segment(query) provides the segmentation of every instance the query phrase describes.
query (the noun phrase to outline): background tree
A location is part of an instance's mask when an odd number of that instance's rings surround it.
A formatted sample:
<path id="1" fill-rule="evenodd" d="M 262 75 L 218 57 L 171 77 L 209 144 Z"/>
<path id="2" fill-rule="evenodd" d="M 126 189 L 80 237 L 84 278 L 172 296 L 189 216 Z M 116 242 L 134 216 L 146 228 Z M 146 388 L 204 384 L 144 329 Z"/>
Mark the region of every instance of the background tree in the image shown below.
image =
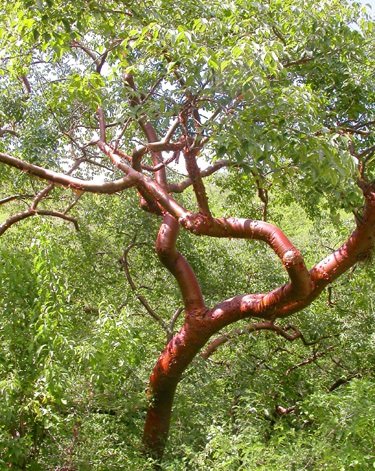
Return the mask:
<path id="1" fill-rule="evenodd" d="M 0 234 L 5 234 L 17 222 L 35 216 L 59 217 L 79 229 L 79 220 L 73 214 L 82 203 L 89 223 L 92 211 L 100 223 L 111 217 L 108 203 L 86 193 L 119 195 L 136 188 L 141 208 L 149 213 L 142 221 L 142 232 L 135 226 L 134 195 L 121 198 L 131 232 L 149 235 L 160 223 L 156 243 L 157 256 L 176 280 L 181 299 L 169 314 L 153 309 L 151 301 L 142 291 L 142 284 L 134 275 L 131 256 L 147 248 L 128 239 L 119 261 L 136 299 L 162 330 L 168 343 L 153 369 L 148 390 L 149 404 L 144 433 L 144 444 L 151 457 L 161 459 L 168 434 L 175 389 L 187 367 L 206 344 L 202 356 L 209 359 L 218 346 L 241 333 L 268 330 L 290 341 L 301 339 L 309 343 L 298 328 L 275 322 L 308 307 L 332 282 L 358 262 L 369 259 L 374 242 L 375 202 L 372 159 L 374 154 L 373 75 L 373 24 L 358 5 L 344 2 L 270 2 L 266 4 L 247 2 L 187 2 L 177 7 L 165 2 L 144 2 L 138 7 L 115 2 L 44 2 L 22 1 L 2 4 L 1 57 L 1 128 L 0 155 L 4 213 Z M 195 272 L 205 273 L 198 253 L 193 267 L 176 247 L 180 227 L 191 234 L 226 239 L 251 239 L 266 242 L 290 276 L 286 285 L 276 270 L 275 286 L 254 286 L 256 294 L 239 294 L 248 290 L 239 279 L 235 291 L 223 297 Z M 272 214 L 272 200 L 277 208 L 299 201 L 293 211 L 315 217 L 327 210 L 336 224 L 345 211 L 354 211 L 355 228 L 344 242 L 323 259 L 309 257 L 312 268 L 308 271 L 302 254 L 278 226 L 276 214 Z M 42 250 L 31 260 L 22 261 L 33 265 L 36 285 L 32 308 L 47 315 L 34 322 L 37 336 L 46 330 L 48 339 L 56 326 L 48 323 L 49 308 L 65 304 L 68 289 L 49 290 L 40 280 L 51 277 L 43 255 L 48 253 L 49 241 L 43 237 Z M 242 276 L 234 253 L 227 259 L 218 248 L 208 247 L 214 254 L 205 263 L 214 264 L 218 279 L 228 271 L 236 278 Z M 247 318 L 251 322 L 208 343 L 213 335 L 227 326 Z M 31 360 L 48 350 L 44 342 L 30 350 Z M 70 256 L 78 264 L 85 259 L 72 242 Z M 215 186 L 208 192 L 203 179 L 215 173 Z M 100 312 L 96 304 L 80 303 L 92 315 Z M 231 201 L 236 218 L 227 216 L 228 205 L 223 202 Z M 117 244 L 124 246 L 124 236 L 120 229 Z M 313 352 L 311 363 L 325 353 Z M 95 278 L 99 287 L 108 274 Z M 181 303 L 185 313 L 184 321 L 179 320 Z M 255 193 L 259 199 L 259 205 L 250 204 Z M 184 161 L 187 176 L 179 175 Z M 160 272 L 152 270 L 155 284 Z"/>

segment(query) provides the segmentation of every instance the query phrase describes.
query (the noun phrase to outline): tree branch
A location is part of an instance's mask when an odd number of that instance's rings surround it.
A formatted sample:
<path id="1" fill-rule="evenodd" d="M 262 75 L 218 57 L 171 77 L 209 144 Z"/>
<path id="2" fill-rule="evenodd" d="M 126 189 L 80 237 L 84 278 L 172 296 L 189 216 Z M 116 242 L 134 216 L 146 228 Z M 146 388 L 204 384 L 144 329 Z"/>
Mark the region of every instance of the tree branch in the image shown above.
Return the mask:
<path id="1" fill-rule="evenodd" d="M 243 328 L 237 329 L 222 335 L 210 342 L 201 355 L 204 359 L 208 359 L 220 346 L 237 337 L 246 334 L 257 331 L 266 330 L 272 331 L 291 342 L 296 340 L 301 339 L 305 345 L 312 345 L 320 341 L 308 342 L 305 339 L 302 333 L 295 326 L 287 326 L 284 328 L 273 323 L 273 321 L 264 321 L 266 322 L 261 322 L 249 324 Z M 293 331 L 293 333 L 288 333 L 289 329 Z"/>
<path id="2" fill-rule="evenodd" d="M 11 227 L 18 222 L 29 217 L 38 215 L 45 216 L 51 216 L 63 219 L 73 223 L 77 231 L 79 230 L 78 222 L 75 218 L 71 217 L 66 214 L 69 211 L 70 207 L 62 213 L 62 212 L 50 210 L 38 210 L 37 207 L 40 202 L 48 196 L 55 187 L 55 183 L 50 183 L 49 185 L 36 194 L 29 207 L 28 210 L 18 213 L 8 218 L 5 222 L 0 225 L 0 235 L 2 235 Z M 78 159 L 67 173 L 69 176 L 85 159 Z"/>
<path id="3" fill-rule="evenodd" d="M 179 225 L 177 220 L 169 214 L 165 214 L 161 225 L 159 231 L 156 243 L 156 249 L 159 259 L 163 264 L 174 276 L 179 286 L 184 303 L 186 312 L 189 314 L 205 311 L 206 307 L 204 302 L 199 283 L 190 265 L 187 261 L 176 249 L 176 242 L 179 230 Z"/>
<path id="4" fill-rule="evenodd" d="M 244 328 L 236 329 L 220 336 L 210 342 L 201 355 L 204 359 L 208 359 L 220 346 L 242 335 L 261 330 L 267 330 L 275 332 L 277 335 L 281 336 L 290 342 L 300 339 L 306 347 L 318 344 L 323 340 L 333 336 L 323 336 L 313 341 L 307 341 L 302 332 L 297 327 L 290 325 L 283 327 L 275 325 L 273 321 L 266 321 L 246 325 Z M 288 332 L 292 330 L 292 334 Z"/>
<path id="5" fill-rule="evenodd" d="M 327 349 L 321 352 L 314 352 L 311 356 L 286 370 L 285 375 L 289 375 L 292 371 L 298 368 L 305 366 L 314 362 L 319 358 L 320 358 L 328 353 L 336 347 L 330 345 Z"/>
<path id="6" fill-rule="evenodd" d="M 138 293 L 137 287 L 131 275 L 130 271 L 128 258 L 130 250 L 135 247 L 141 245 L 133 242 L 124 250 L 123 255 L 119 260 L 120 263 L 124 270 L 125 275 L 129 285 L 137 299 L 143 306 L 147 312 L 163 329 L 167 333 L 167 337 L 170 337 L 170 330 L 169 326 L 151 307 L 146 299 L 142 295 Z"/>
<path id="7" fill-rule="evenodd" d="M 31 87 L 30 83 L 26 75 L 22 75 L 21 74 L 20 79 L 24 86 L 25 90 L 28 96 L 29 95 L 30 95 L 32 90 Z"/>
<path id="8" fill-rule="evenodd" d="M 206 360 L 222 345 L 234 338 L 244 334 L 262 330 L 275 330 L 276 326 L 271 322 L 259 322 L 257 323 L 250 324 L 243 328 L 234 330 L 230 333 L 224 334 L 218 337 L 209 343 L 205 349 L 201 353 L 202 358 Z"/>
<path id="9" fill-rule="evenodd" d="M 0 224 L 0 236 L 4 234 L 10 227 L 24 219 L 38 215 L 43 216 L 51 216 L 55 217 L 60 218 L 73 223 L 77 231 L 79 230 L 78 223 L 76 219 L 65 214 L 57 211 L 47 210 L 36 210 L 28 209 L 28 210 L 18 213 L 8 218 L 4 223 Z"/>
<path id="10" fill-rule="evenodd" d="M 106 142 L 106 127 L 105 116 L 102 107 L 98 107 L 96 114 L 97 114 L 98 120 L 99 122 L 100 138 L 103 142 Z"/>
<path id="11" fill-rule="evenodd" d="M 26 194 L 24 195 L 12 195 L 4 198 L 0 200 L 0 205 L 2 205 L 15 200 L 19 200 L 33 198 L 36 196 L 34 195 Z"/>
<path id="12" fill-rule="evenodd" d="M 36 210 L 35 215 L 47 216 L 51 216 L 63 219 L 64 220 L 71 222 L 74 224 L 76 230 L 79 231 L 79 228 L 77 220 L 73 217 L 69 216 L 64 212 L 60 212 L 51 210 Z"/>
<path id="13" fill-rule="evenodd" d="M 328 389 L 329 392 L 332 392 L 342 385 L 349 383 L 352 380 L 361 376 L 361 374 L 359 373 L 355 373 L 350 375 L 349 376 L 340 378 L 333 383 Z"/>
<path id="14" fill-rule="evenodd" d="M 71 46 L 74 48 L 78 48 L 85 52 L 93 61 L 95 65 L 95 71 L 100 74 L 109 53 L 120 44 L 124 40 L 120 39 L 115 39 L 111 44 L 109 48 L 107 49 L 101 54 L 96 55 L 94 52 L 80 42 L 76 40 L 72 41 Z"/>
<path id="15" fill-rule="evenodd" d="M 207 218 L 200 214 L 187 213 L 180 218 L 180 222 L 185 229 L 196 234 L 214 237 L 228 237 L 260 240 L 265 242 L 271 247 L 281 260 L 288 273 L 291 282 L 288 288 L 282 287 L 279 291 L 274 291 L 264 296 L 260 304 L 262 309 L 269 305 L 275 305 L 283 298 L 284 301 L 292 296 L 299 298 L 303 298 L 309 294 L 312 288 L 309 272 L 307 270 L 302 255 L 280 229 L 273 225 L 263 221 L 252 220 L 248 219 L 226 218 Z"/>
<path id="16" fill-rule="evenodd" d="M 301 58 L 293 61 L 290 61 L 283 63 L 283 67 L 286 68 L 292 67 L 304 64 L 310 62 L 314 60 L 314 57 L 310 57 L 305 55 L 304 54 Z"/>
<path id="17" fill-rule="evenodd" d="M 217 161 L 212 165 L 201 171 L 200 172 L 200 177 L 203 178 L 211 175 L 217 171 L 225 167 L 234 166 L 238 166 L 238 164 L 224 159 Z M 181 193 L 187 188 L 194 183 L 190 177 L 178 183 L 172 183 L 168 185 L 168 191 L 172 193 Z"/>
<path id="18" fill-rule="evenodd" d="M 175 217 L 179 217 L 186 214 L 186 210 L 175 200 L 170 196 L 167 192 L 159 183 L 137 171 L 125 163 L 118 153 L 118 151 L 116 151 L 102 141 L 98 140 L 97 145 L 105 154 L 109 156 L 114 165 L 126 173 L 132 183 L 132 186 L 136 186 L 139 192 L 152 202 L 153 204 L 157 204 L 159 208 L 164 210 Z"/>
<path id="19" fill-rule="evenodd" d="M 120 179 L 108 182 L 100 183 L 84 180 L 46 169 L 11 156 L 0 152 L 0 162 L 1 162 L 37 177 L 63 186 L 69 188 L 95 193 L 104 194 L 112 194 L 134 186 L 134 182 L 132 178 L 128 176 Z"/>
<path id="20" fill-rule="evenodd" d="M 13 129 L 5 128 L 0 128 L 0 137 L 4 136 L 5 134 L 9 134 L 15 136 L 15 137 L 19 137 L 19 134 L 15 131 Z"/>
<path id="21" fill-rule="evenodd" d="M 173 335 L 173 332 L 175 324 L 177 321 L 180 315 L 184 310 L 184 308 L 180 307 L 178 308 L 177 308 L 172 317 L 169 324 L 169 329 L 171 334 L 171 338 L 169 339 L 170 341 Z"/>
<path id="22" fill-rule="evenodd" d="M 146 137 L 149 144 L 154 143 L 159 141 L 156 131 L 154 127 L 148 119 L 143 115 L 138 119 L 138 123 Z M 159 183 L 161 187 L 166 188 L 167 186 L 167 180 L 165 168 L 163 167 L 155 173 L 155 178 L 157 183 Z M 162 157 L 160 151 L 154 149 L 151 153 L 153 164 L 155 166 L 162 161 Z M 124 80 L 133 91 L 136 92 L 136 88 L 132 74 L 124 74 Z M 138 96 L 134 93 L 131 99 L 131 104 L 136 105 L 141 105 L 142 103 Z M 142 156 L 140 154 L 133 164 L 137 166 L 140 165 L 140 160 Z"/>
<path id="23" fill-rule="evenodd" d="M 207 194 L 202 180 L 202 176 L 196 160 L 197 151 L 198 150 L 194 149 L 186 148 L 183 153 L 185 159 L 186 167 L 190 179 L 192 183 L 197 202 L 198 204 L 199 212 L 208 217 L 211 217 L 211 213 L 209 207 Z"/>

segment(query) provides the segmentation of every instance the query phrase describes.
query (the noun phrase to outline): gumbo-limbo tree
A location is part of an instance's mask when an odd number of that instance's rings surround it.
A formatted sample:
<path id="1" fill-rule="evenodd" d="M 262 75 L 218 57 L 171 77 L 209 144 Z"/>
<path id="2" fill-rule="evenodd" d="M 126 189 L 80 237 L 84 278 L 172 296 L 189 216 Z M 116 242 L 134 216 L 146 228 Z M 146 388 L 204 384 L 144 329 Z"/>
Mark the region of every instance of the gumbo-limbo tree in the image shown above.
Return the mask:
<path id="1" fill-rule="evenodd" d="M 81 222 L 70 214 L 90 192 L 109 198 L 124 192 L 137 192 L 140 210 L 148 211 L 160 224 L 155 243 L 156 255 L 177 283 L 184 308 L 182 327 L 176 333 L 174 326 L 181 308 L 168 320 L 152 310 L 145 297 L 137 296 L 151 316 L 166 332 L 167 341 L 150 375 L 143 441 L 146 452 L 159 461 L 162 457 L 169 431 L 173 401 L 181 375 L 199 353 L 206 358 L 225 340 L 219 336 L 222 328 L 247 318 L 249 330 L 269 330 L 288 338 L 300 336 L 299 332 L 284 329 L 277 320 L 302 312 L 336 279 L 361 260 L 369 258 L 375 242 L 375 165 L 374 69 L 375 59 L 373 22 L 362 5 L 344 0 L 272 0 L 261 2 L 242 0 L 187 0 L 183 2 L 94 0 L 57 1 L 43 0 L 4 0 L 0 7 L 0 155 L 1 203 L 5 216 L 0 226 L 3 241 L 13 226 L 30 217 L 59 217 L 73 234 Z M 215 305 L 208 305 L 194 270 L 178 248 L 179 231 L 187 231 L 197 237 L 260 240 L 274 252 L 287 273 L 288 281 L 266 293 L 237 293 Z M 353 229 L 341 246 L 311 267 L 305 265 L 303 254 L 271 219 L 273 195 L 282 195 L 285 204 L 294 201 L 314 215 L 327 208 L 334 219 L 341 211 L 353 212 Z M 246 219 L 231 215 L 215 214 L 206 192 L 207 178 L 216 176 L 228 182 L 225 190 L 245 199 L 254 191 L 262 209 Z M 124 249 L 119 241 L 120 260 L 131 284 L 128 255 L 131 246 Z M 64 208 L 60 199 L 53 196 L 64 188 L 70 201 Z M 9 203 L 19 201 L 19 211 L 6 212 Z M 181 197 L 186 190 L 193 198 Z"/>

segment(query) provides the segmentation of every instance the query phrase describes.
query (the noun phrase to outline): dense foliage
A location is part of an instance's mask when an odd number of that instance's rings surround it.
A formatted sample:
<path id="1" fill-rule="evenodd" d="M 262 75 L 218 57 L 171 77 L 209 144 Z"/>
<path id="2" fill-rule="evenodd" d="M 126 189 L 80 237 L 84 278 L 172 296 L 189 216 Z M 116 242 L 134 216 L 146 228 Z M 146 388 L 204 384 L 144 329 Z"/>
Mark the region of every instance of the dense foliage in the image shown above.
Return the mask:
<path id="1" fill-rule="evenodd" d="M 217 169 L 205 179 L 211 214 L 217 217 L 237 216 L 267 221 L 282 229 L 300 251 L 308 268 L 338 248 L 362 222 L 367 187 L 374 188 L 374 23 L 361 5 L 343 0 L 191 1 L 176 4 L 165 0 L 134 2 L 90 0 L 61 1 L 5 0 L 0 6 L 0 374 L 0 468 L 23 470 L 151 470 L 155 464 L 144 453 L 141 437 L 147 409 L 152 403 L 145 393 L 154 364 L 170 337 L 184 325 L 184 299 L 176 282 L 158 260 L 154 247 L 161 219 L 154 214 L 171 211 L 156 198 L 156 211 L 148 200 L 148 213 L 139 209 L 139 194 L 132 190 L 100 192 L 99 186 L 123 177 L 124 167 L 114 161 L 108 148 L 129 157 L 129 168 L 137 168 L 140 148 L 144 173 L 173 195 L 181 181 L 190 183 L 176 201 L 186 210 L 204 209 L 205 201 L 183 164 L 184 145 L 193 141 L 200 153 L 194 156 L 202 168 Z M 372 469 L 375 465 L 375 385 L 374 268 L 370 242 L 336 282 L 323 287 L 320 299 L 307 301 L 299 315 L 280 319 L 277 330 L 251 330 L 248 318 L 223 328 L 217 336 L 223 341 L 217 350 L 197 355 L 183 372 L 173 410 L 171 432 L 163 464 L 165 470 L 233 470 Z M 265 243 L 233 238 L 198 237 L 188 230 L 180 233 L 178 247 L 193 268 L 208 307 L 242 293 L 266 293 L 286 282 L 285 267 Z M 160 138 L 172 132 L 162 151 L 170 187 L 161 184 L 149 132 L 148 124 Z M 37 167 L 75 176 L 75 185 L 41 175 Z M 91 187 L 77 187 L 77 178 L 90 182 Z M 145 186 L 132 185 L 148 198 Z M 108 145 L 97 148 L 99 138 Z"/>

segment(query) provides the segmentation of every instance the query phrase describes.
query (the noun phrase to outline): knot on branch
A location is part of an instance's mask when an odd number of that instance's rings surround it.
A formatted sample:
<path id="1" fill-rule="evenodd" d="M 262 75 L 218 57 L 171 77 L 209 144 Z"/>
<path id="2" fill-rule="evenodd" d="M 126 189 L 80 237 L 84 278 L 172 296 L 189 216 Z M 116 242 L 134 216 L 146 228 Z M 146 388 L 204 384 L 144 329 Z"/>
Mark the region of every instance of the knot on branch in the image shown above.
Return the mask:
<path id="1" fill-rule="evenodd" d="M 212 223 L 212 219 L 208 216 L 204 214 L 200 213 L 186 213 L 178 219 L 180 223 L 186 230 L 197 235 L 199 235 L 206 232 L 208 228 Z"/>
<path id="2" fill-rule="evenodd" d="M 323 282 L 327 282 L 331 281 L 331 277 L 332 278 L 328 271 L 323 268 L 325 267 L 319 267 L 315 270 L 318 276 L 314 276 Z"/>
<path id="3" fill-rule="evenodd" d="M 296 249 L 291 249 L 287 251 L 286 251 L 282 258 L 282 262 L 286 269 L 300 264 L 303 263 L 303 258 L 300 252 Z"/>

